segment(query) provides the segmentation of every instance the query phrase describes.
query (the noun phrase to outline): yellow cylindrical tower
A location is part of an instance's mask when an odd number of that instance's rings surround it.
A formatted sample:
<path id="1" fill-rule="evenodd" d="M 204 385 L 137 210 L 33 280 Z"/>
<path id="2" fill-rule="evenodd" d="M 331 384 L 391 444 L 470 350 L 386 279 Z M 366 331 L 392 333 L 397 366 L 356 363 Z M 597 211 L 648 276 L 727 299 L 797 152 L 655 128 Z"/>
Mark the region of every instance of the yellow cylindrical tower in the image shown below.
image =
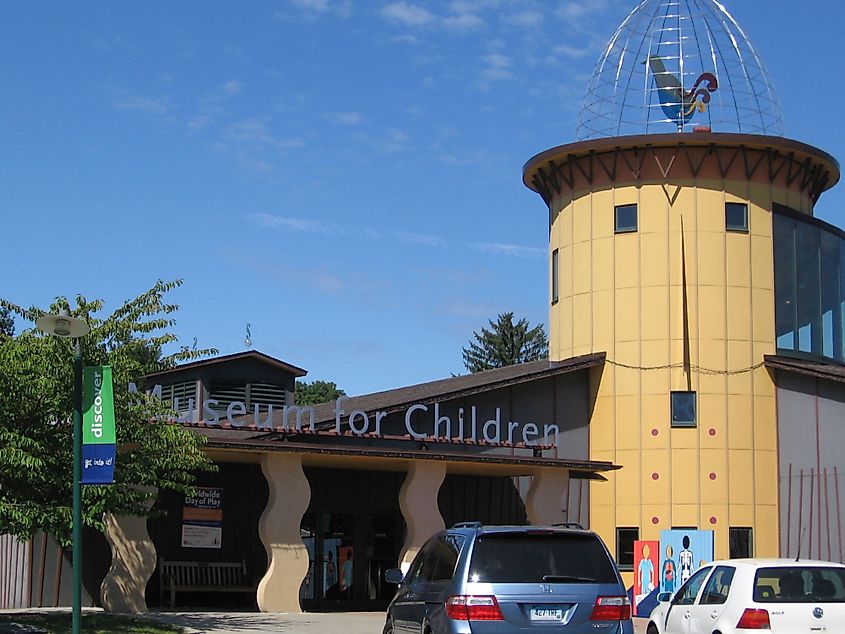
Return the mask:
<path id="1" fill-rule="evenodd" d="M 809 216 L 819 195 L 839 179 L 836 160 L 816 148 L 777 136 L 695 132 L 593 139 L 554 148 L 531 158 L 524 168 L 524 183 L 542 196 L 549 208 L 551 304 L 550 313 L 550 353 L 553 360 L 606 351 L 608 361 L 593 377 L 593 409 L 590 425 L 590 458 L 624 465 L 590 493 L 590 525 L 612 546 L 617 528 L 637 528 L 641 539 L 659 540 L 660 530 L 679 527 L 715 530 L 715 557 L 728 557 L 728 527 L 752 528 L 755 556 L 778 555 L 777 427 L 774 381 L 763 365 L 763 356 L 776 351 L 772 213 L 779 205 Z"/>

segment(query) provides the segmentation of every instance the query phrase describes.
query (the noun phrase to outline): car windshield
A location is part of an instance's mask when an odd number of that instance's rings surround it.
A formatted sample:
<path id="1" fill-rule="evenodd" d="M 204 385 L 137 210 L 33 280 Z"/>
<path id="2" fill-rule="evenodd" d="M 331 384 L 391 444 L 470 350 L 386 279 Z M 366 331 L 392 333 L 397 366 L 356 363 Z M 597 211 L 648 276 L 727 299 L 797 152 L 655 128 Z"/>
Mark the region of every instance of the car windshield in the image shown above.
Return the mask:
<path id="1" fill-rule="evenodd" d="M 496 533 L 483 535 L 477 538 L 473 551 L 468 580 L 473 582 L 504 583 L 617 583 L 617 577 L 612 561 L 598 538 L 593 535 L 556 532 L 545 534 L 529 534 L 521 533 Z"/>
<path id="2" fill-rule="evenodd" d="M 756 572 L 754 590 L 754 601 L 761 603 L 845 602 L 845 568 L 817 566 L 796 566 L 761 568 Z"/>

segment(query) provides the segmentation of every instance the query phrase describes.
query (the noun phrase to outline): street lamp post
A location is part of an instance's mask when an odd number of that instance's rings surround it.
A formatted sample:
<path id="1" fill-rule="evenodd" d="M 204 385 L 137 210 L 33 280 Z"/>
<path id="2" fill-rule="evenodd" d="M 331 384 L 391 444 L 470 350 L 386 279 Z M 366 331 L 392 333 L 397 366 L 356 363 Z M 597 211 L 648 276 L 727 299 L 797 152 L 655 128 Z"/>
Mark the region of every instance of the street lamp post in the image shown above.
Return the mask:
<path id="1" fill-rule="evenodd" d="M 81 562 L 82 540 L 82 512 L 81 491 L 82 469 L 82 388 L 83 366 L 81 348 L 79 338 L 89 333 L 91 329 L 85 321 L 69 316 L 68 310 L 62 310 L 59 315 L 44 315 L 36 321 L 37 328 L 47 334 L 74 339 L 74 390 L 73 433 L 73 480 L 72 484 L 73 496 L 72 523 L 72 556 L 73 578 L 72 634 L 81 634 Z"/>

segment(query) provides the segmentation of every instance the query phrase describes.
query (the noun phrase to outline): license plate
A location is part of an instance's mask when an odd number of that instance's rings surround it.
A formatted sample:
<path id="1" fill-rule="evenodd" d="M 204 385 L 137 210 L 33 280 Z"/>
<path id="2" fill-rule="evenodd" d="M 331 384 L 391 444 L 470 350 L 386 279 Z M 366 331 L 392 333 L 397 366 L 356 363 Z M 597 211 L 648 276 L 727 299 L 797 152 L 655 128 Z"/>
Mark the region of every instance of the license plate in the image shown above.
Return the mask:
<path id="1" fill-rule="evenodd" d="M 531 607 L 530 610 L 530 621 L 563 621 L 563 608 Z"/>

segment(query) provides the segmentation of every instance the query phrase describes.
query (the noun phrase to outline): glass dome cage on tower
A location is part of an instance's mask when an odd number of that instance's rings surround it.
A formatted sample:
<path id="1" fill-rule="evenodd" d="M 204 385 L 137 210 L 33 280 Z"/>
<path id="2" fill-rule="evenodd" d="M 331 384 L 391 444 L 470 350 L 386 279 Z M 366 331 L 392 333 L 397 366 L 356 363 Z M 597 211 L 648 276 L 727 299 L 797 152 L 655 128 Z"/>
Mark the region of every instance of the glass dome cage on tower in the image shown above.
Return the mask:
<path id="1" fill-rule="evenodd" d="M 604 49 L 590 81 L 580 115 L 577 136 L 578 140 L 612 136 L 691 131 L 700 125 L 713 131 L 783 136 L 781 112 L 770 77 L 762 61 L 743 30 L 722 4 L 713 0 L 643 0 L 620 25 Z"/>

